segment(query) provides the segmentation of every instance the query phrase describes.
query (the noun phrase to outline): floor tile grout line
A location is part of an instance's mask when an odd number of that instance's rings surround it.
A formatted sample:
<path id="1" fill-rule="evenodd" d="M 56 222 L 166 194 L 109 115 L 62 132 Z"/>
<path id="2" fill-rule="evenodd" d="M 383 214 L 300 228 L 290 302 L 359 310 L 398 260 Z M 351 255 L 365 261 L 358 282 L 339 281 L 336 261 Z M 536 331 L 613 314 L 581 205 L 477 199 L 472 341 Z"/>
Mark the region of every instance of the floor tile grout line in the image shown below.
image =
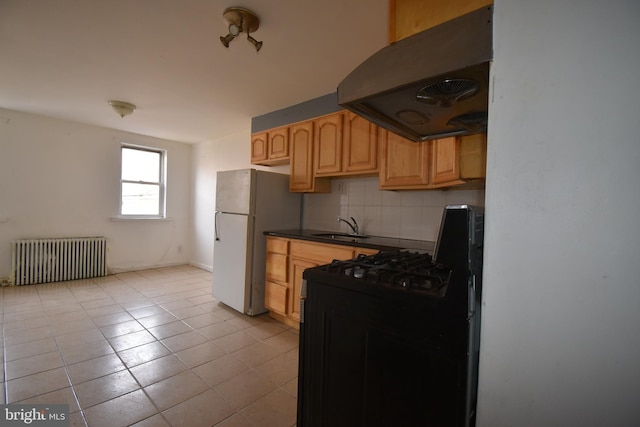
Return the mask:
<path id="1" fill-rule="evenodd" d="M 177 403 L 174 405 L 161 411 L 157 405 L 148 393 L 149 392 L 145 389 L 149 386 L 170 378 L 179 374 L 184 371 L 175 374 L 151 384 L 143 386 L 135 375 L 131 371 L 131 367 L 127 366 L 127 365 L 119 353 L 100 328 L 92 321 L 101 333 L 110 346 L 114 350 L 114 354 L 119 358 L 125 368 L 125 369 L 134 380 L 139 387 L 137 390 L 133 390 L 129 392 L 119 396 L 113 398 L 108 400 L 112 400 L 118 397 L 126 395 L 135 392 L 133 391 L 141 390 L 146 397 L 153 406 L 156 412 L 148 417 L 142 419 L 136 422 L 136 423 L 152 417 L 156 415 L 160 415 L 168 424 L 171 424 L 168 419 L 164 416 L 163 412 L 173 407 L 178 405 L 183 402 Z M 191 368 L 170 348 L 150 331 L 149 328 L 142 323 L 140 323 L 138 318 L 132 316 L 134 320 L 138 322 L 142 326 L 144 331 L 148 332 L 155 340 L 151 342 L 157 342 L 165 348 L 170 354 L 175 356 L 179 361 L 185 365 L 186 369 L 193 372 Z M 159 304 L 154 302 L 150 300 L 152 302 L 152 306 L 160 308 L 166 312 L 173 315 L 172 313 L 171 313 Z M 132 315 L 130 311 L 124 307 L 120 306 L 127 314 Z M 82 409 L 84 417 L 84 410 L 98 405 L 107 401 L 105 401 L 89 407 Z M 206 390 L 202 392 L 190 397 L 192 398 L 207 391 Z M 187 325 L 192 331 L 197 332 L 197 331 L 187 324 Z M 177 321 L 185 322 L 183 320 L 176 317 Z M 157 325 L 153 327 L 163 326 L 161 325 Z M 209 390 L 212 388 L 207 385 Z M 79 401 L 78 403 L 79 407 L 81 407 Z M 88 424 L 85 416 L 85 422 Z M 201 378 L 206 385 L 207 383 Z M 152 317 L 152 315 L 144 317 Z M 124 349 L 123 351 L 129 349 Z M 194 374 L 198 374 L 194 372 Z"/>
<path id="2" fill-rule="evenodd" d="M 86 417 L 82 408 L 76 391 L 71 380 L 69 373 L 68 366 L 64 359 L 63 354 L 58 342 L 57 336 L 52 332 L 53 338 L 58 352 L 63 365 L 63 368 L 69 384 L 70 390 L 79 409 L 80 415 L 84 423 L 84 425 L 88 427 L 88 423 Z M 65 288 L 69 289 L 68 288 L 68 284 L 65 284 Z M 49 312 L 45 315 L 49 318 Z M 40 297 L 40 293 L 38 293 L 39 299 Z"/>
<path id="3" fill-rule="evenodd" d="M 188 331 L 161 338 L 151 333 L 151 329 L 163 326 L 169 323 L 160 324 L 148 327 L 141 323 L 142 330 L 151 334 L 153 338 L 153 342 L 158 342 L 167 350 L 169 354 L 174 355 L 182 363 L 186 366 L 186 370 L 190 371 L 198 376 L 207 386 L 207 390 L 212 390 L 225 401 L 230 402 L 214 388 L 219 385 L 231 380 L 232 378 L 214 386 L 210 386 L 204 379 L 194 371 L 195 366 L 191 367 L 186 361 L 177 354 L 182 351 L 196 346 L 200 344 L 197 344 L 177 350 L 172 350 L 163 340 L 188 332 L 196 332 L 205 339 L 204 343 L 214 341 L 236 333 L 245 333 L 257 342 L 261 342 L 268 345 L 272 344 L 264 342 L 275 336 L 288 332 L 292 328 L 284 328 L 276 333 L 271 334 L 262 337 L 253 335 L 246 331 L 251 328 L 266 323 L 266 319 L 255 323 L 235 325 L 229 322 L 233 327 L 234 331 L 214 338 L 209 338 L 190 325 L 186 322 L 188 318 L 197 316 L 197 314 L 187 316 L 174 313 L 173 310 L 177 310 L 182 308 L 195 307 L 199 305 L 209 305 L 211 301 L 199 303 L 194 302 L 189 299 L 207 295 L 206 292 L 186 291 L 167 292 L 162 295 L 159 294 L 154 297 L 145 295 L 138 289 L 135 288 L 135 284 L 122 283 L 133 289 L 150 302 L 150 306 L 156 307 L 176 317 L 176 321 L 180 322 L 188 327 Z M 85 312 L 89 309 L 81 306 L 83 310 L 91 320 L 93 324 L 99 331 L 101 335 L 107 342 L 110 348 L 116 355 L 123 364 L 123 370 L 127 371 L 131 374 L 139 388 L 137 390 L 143 390 L 144 395 L 149 399 L 156 411 L 155 414 L 150 415 L 150 417 L 160 414 L 166 422 L 170 421 L 161 413 L 187 400 L 184 400 L 160 411 L 155 403 L 148 394 L 146 387 L 142 387 L 139 381 L 131 372 L 131 368 L 125 364 L 121 356 L 114 346 L 105 335 L 106 332 L 102 330 L 93 320 L 96 316 L 92 316 Z M 269 394 L 276 390 L 280 390 L 290 396 L 296 398 L 284 388 L 288 381 L 281 384 L 277 381 L 272 380 L 264 374 L 260 373 L 257 369 L 260 365 L 267 363 L 276 358 L 287 354 L 289 350 L 280 349 L 279 354 L 262 361 L 258 364 L 254 365 L 247 365 L 248 371 L 252 371 L 273 385 L 274 389 L 266 394 L 242 407 L 234 411 L 238 414 L 248 406 L 259 400 L 264 398 Z M 83 409 L 80 404 L 78 396 L 73 385 L 70 380 L 69 372 L 67 367 L 69 366 L 64 358 L 62 358 L 67 380 L 71 386 L 77 403 L 83 417 L 83 421 L 88 424 L 84 411 L 92 406 Z M 115 299 L 112 293 L 107 292 L 108 286 L 102 286 L 105 284 L 95 283 L 95 285 L 103 291 L 110 297 L 113 298 L 113 302 L 119 306 L 126 313 L 131 314 L 132 308 L 127 308 L 123 306 L 123 301 Z M 240 352 L 243 348 L 247 348 L 248 344 L 234 350 L 229 350 L 223 347 L 221 347 L 225 355 L 233 355 L 237 360 L 237 355 L 233 354 Z M 182 301 L 189 302 L 191 306 L 181 305 L 177 305 L 174 309 L 163 307 L 163 304 L 170 304 L 176 301 Z M 221 323 L 233 321 L 238 317 L 226 316 L 219 321 L 214 323 Z M 57 351 L 61 354 L 58 337 L 55 333 L 53 335 L 55 340 Z M 166 283 L 178 282 L 183 279 L 177 280 L 173 278 L 163 281 Z M 42 295 L 38 292 L 38 297 L 40 301 L 40 307 L 44 308 L 42 304 Z M 206 278 L 200 279 L 189 278 L 193 280 L 194 284 Z M 206 390 L 188 398 L 190 399 L 206 392 Z M 45 312 L 46 316 L 50 317 L 53 315 L 48 311 Z M 167 379 L 179 374 L 177 373 L 161 380 Z M 202 289 L 205 287 L 199 286 L 194 289 Z M 175 300 L 172 299 L 171 295 L 176 296 Z M 244 415 L 240 414 L 245 419 L 250 422 Z M 185 296 L 178 296 L 184 292 Z M 134 320 L 139 321 L 139 318 L 134 318 Z M 3 297 L 3 305 L 6 303 Z M 166 296 L 167 300 L 162 301 Z M 5 310 L 3 310 L 3 321 L 4 315 Z M 128 393 L 122 395 L 130 394 L 133 390 Z M 6 345 L 2 347 L 6 350 Z M 156 298 L 155 302 L 152 298 Z M 108 401 L 113 399 L 106 399 Z M 201 314 L 205 314 L 206 311 Z M 3 333 L 3 339 L 5 338 Z M 3 328 L 4 330 L 4 321 Z"/>
<path id="4" fill-rule="evenodd" d="M 100 328 L 93 320 L 92 316 L 89 316 L 91 321 L 101 334 L 113 351 L 116 357 L 118 357 L 124 368 L 122 371 L 126 371 L 134 380 L 138 387 L 136 390 L 133 390 L 119 396 L 114 397 L 103 402 L 100 402 L 85 408 L 81 405 L 73 384 L 70 384 L 83 417 L 85 423 L 88 427 L 88 420 L 85 411 L 88 409 L 122 396 L 132 393 L 140 389 L 145 396 L 153 406 L 155 410 L 155 413 L 149 417 L 159 414 L 167 423 L 169 423 L 153 400 L 148 394 L 144 387 L 135 375 L 131 372 L 131 368 L 124 361 L 119 353 Z M 159 339 L 152 334 L 144 324 L 138 322 L 143 328 L 143 330 L 149 333 L 154 337 L 155 341 L 159 343 L 171 353 L 173 352 Z M 127 314 L 131 316 L 130 310 L 128 310 L 119 303 L 117 303 Z M 147 417 L 135 422 L 143 421 Z M 134 320 L 138 321 L 138 319 L 132 316 Z M 67 377 L 71 383 L 70 376 Z M 154 306 L 159 306 L 155 303 L 153 303 Z M 110 375 L 111 374 L 107 374 L 103 376 Z M 98 283 L 97 285 L 102 288 Z M 65 362 L 65 368 L 67 366 Z M 82 308 L 86 311 L 86 309 Z"/>

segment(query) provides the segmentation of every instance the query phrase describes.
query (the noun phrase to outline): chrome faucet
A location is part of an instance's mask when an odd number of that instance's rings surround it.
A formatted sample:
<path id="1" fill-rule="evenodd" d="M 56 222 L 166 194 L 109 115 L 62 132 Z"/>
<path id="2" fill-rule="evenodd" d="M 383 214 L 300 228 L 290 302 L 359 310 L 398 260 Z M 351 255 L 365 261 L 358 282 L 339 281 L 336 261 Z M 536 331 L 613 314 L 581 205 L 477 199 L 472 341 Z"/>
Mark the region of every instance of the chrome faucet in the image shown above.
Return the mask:
<path id="1" fill-rule="evenodd" d="M 337 217 L 338 222 L 345 222 L 351 229 L 354 235 L 359 235 L 359 229 L 358 225 L 356 221 L 353 217 L 349 217 L 353 223 L 353 224 L 347 220 Z"/>

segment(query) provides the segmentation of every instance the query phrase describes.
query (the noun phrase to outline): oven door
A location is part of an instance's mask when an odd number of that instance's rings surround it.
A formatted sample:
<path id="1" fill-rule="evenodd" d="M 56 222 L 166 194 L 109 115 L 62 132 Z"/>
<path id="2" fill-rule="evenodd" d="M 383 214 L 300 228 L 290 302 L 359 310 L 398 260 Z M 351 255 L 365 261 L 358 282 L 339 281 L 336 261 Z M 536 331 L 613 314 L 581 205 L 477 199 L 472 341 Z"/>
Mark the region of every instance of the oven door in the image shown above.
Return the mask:
<path id="1" fill-rule="evenodd" d="M 300 332 L 300 361 L 297 426 L 302 427 L 323 426 L 327 427 L 378 426 L 468 426 L 471 418 L 467 403 L 468 369 L 467 346 L 469 334 L 469 322 L 465 319 L 438 316 L 418 304 L 395 301 L 341 287 L 332 286 L 308 279 L 304 309 L 305 315 Z"/>

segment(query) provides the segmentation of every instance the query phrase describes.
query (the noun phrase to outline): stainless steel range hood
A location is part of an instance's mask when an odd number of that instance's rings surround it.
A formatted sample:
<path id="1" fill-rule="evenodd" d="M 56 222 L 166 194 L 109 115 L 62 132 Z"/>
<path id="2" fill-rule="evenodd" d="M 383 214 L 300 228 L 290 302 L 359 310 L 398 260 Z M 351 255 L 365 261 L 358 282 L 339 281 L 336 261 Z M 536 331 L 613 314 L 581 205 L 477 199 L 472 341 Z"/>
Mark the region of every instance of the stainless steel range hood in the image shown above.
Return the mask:
<path id="1" fill-rule="evenodd" d="M 492 56 L 492 7 L 488 6 L 472 12 L 397 42 L 377 52 L 354 70 L 339 85 L 337 90 L 338 104 L 403 137 L 416 141 L 483 132 L 486 128 L 488 102 L 489 67 Z"/>

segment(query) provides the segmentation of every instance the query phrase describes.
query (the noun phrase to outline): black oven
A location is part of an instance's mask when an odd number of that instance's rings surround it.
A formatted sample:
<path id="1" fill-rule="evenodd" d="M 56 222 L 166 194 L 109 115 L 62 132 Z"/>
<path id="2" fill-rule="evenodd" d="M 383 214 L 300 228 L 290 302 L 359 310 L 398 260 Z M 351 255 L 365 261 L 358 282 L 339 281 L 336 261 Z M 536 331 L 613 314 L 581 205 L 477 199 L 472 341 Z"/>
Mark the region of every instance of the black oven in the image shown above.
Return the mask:
<path id="1" fill-rule="evenodd" d="M 436 249 L 433 255 L 408 251 L 385 252 L 348 261 L 338 261 L 305 271 L 301 309 L 298 408 L 297 427 L 412 426 L 471 426 L 475 424 L 479 343 L 483 229 L 483 209 L 464 205 L 445 207 Z"/>

